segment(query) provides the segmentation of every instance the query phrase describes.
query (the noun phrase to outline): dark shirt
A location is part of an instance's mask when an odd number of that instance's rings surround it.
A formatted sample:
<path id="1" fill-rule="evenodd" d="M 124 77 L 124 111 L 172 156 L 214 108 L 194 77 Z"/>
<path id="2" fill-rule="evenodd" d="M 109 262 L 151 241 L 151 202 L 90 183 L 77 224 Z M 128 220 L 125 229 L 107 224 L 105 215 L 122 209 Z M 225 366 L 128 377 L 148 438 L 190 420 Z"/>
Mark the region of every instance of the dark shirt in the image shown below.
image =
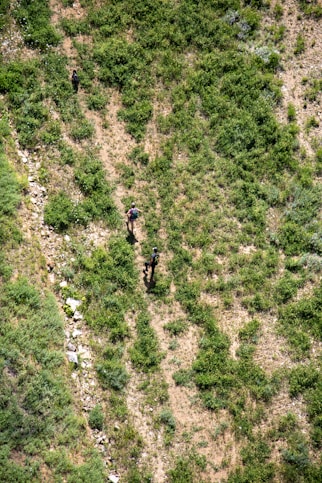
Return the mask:
<path id="1" fill-rule="evenodd" d="M 151 265 L 154 265 L 155 266 L 158 260 L 158 253 L 153 252 L 151 256 Z"/>

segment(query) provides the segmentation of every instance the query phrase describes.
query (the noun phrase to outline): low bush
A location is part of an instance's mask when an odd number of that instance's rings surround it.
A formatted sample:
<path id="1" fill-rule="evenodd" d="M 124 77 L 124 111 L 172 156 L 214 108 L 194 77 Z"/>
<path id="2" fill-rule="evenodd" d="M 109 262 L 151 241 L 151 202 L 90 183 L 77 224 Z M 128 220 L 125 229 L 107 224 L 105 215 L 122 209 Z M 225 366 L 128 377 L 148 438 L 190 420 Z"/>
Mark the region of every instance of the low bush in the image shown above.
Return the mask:
<path id="1" fill-rule="evenodd" d="M 286 336 L 289 337 L 292 335 L 294 329 L 301 328 L 315 337 L 320 340 L 322 332 L 321 324 L 322 318 L 321 314 L 322 306 L 321 301 L 322 299 L 321 294 L 322 286 L 321 286 L 315 290 L 313 296 L 305 299 L 300 300 L 280 309 L 279 314 L 279 322 Z"/>
<path id="2" fill-rule="evenodd" d="M 175 419 L 174 418 L 170 410 L 165 409 L 160 413 L 159 418 L 160 422 L 165 425 L 168 431 L 173 432 L 175 431 L 176 427 Z"/>
<path id="3" fill-rule="evenodd" d="M 280 304 L 285 303 L 296 295 L 298 287 L 301 283 L 301 281 L 292 277 L 290 274 L 286 274 L 279 280 L 275 286 L 275 300 Z"/>
<path id="4" fill-rule="evenodd" d="M 0 9 L 0 32 L 6 24 L 7 22 L 7 15 L 9 14 L 10 4 L 10 0 L 4 0 L 1 2 Z"/>
<path id="5" fill-rule="evenodd" d="M 87 105 L 90 110 L 94 110 L 99 111 L 104 110 L 108 102 L 108 99 L 101 89 L 95 88 L 92 93 L 88 95 L 87 100 Z"/>
<path id="6" fill-rule="evenodd" d="M 258 339 L 259 332 L 261 325 L 261 324 L 258 320 L 254 319 L 249 322 L 241 329 L 240 330 L 238 335 L 240 340 L 249 343 L 253 344 L 257 343 Z"/>
<path id="7" fill-rule="evenodd" d="M 312 365 L 299 365 L 292 369 L 289 376 L 289 384 L 290 396 L 295 397 L 309 389 L 315 389 L 320 379 L 319 375 L 319 371 Z"/>
<path id="8" fill-rule="evenodd" d="M 136 325 L 137 337 L 132 348 L 130 349 L 131 360 L 134 366 L 146 372 L 153 371 L 158 368 L 163 355 L 160 351 L 158 341 L 155 332 L 150 325 L 149 318 L 146 313 L 141 313 L 138 317 Z"/>
<path id="9" fill-rule="evenodd" d="M 165 330 L 169 332 L 171 336 L 176 336 L 181 334 L 185 332 L 188 328 L 188 326 L 186 322 L 182 319 L 177 319 L 177 320 L 170 322 L 166 323 L 163 327 Z"/>
<path id="10" fill-rule="evenodd" d="M 61 191 L 61 192 L 49 198 L 44 211 L 44 219 L 45 223 L 51 226 L 56 230 L 60 232 L 67 230 L 71 224 L 75 221 L 75 205 L 69 197 L 65 192 Z"/>
<path id="11" fill-rule="evenodd" d="M 13 11 L 14 16 L 21 27 L 25 43 L 34 48 L 38 48 L 42 50 L 46 50 L 51 46 L 56 46 L 60 42 L 61 37 L 55 29 L 50 23 L 50 18 L 51 14 L 48 0 L 43 1 L 41 0 L 34 0 L 32 3 L 27 0 L 21 0 Z"/>
<path id="12" fill-rule="evenodd" d="M 300 32 L 297 36 L 294 50 L 294 54 L 297 55 L 298 55 L 304 52 L 305 50 L 305 39 L 304 37 Z"/>
<path id="13" fill-rule="evenodd" d="M 93 429 L 102 430 L 103 428 L 104 420 L 104 416 L 101 405 L 97 405 L 90 411 L 89 416 L 89 420 L 88 418 L 89 426 Z"/>
<path id="14" fill-rule="evenodd" d="M 108 389 L 114 389 L 120 391 L 124 389 L 130 377 L 123 365 L 120 362 L 112 360 L 113 361 L 104 361 L 96 365 L 98 376 L 103 388 Z"/>
<path id="15" fill-rule="evenodd" d="M 177 386 L 190 386 L 192 382 L 193 378 L 193 374 L 191 370 L 187 370 L 181 369 L 177 371 L 172 375 L 172 376 Z"/>
<path id="16" fill-rule="evenodd" d="M 92 123 L 91 122 L 84 118 L 85 119 L 75 121 L 72 126 L 71 131 L 71 135 L 74 141 L 80 142 L 81 141 L 86 139 L 90 139 L 93 136 L 94 132 L 94 127 Z"/>

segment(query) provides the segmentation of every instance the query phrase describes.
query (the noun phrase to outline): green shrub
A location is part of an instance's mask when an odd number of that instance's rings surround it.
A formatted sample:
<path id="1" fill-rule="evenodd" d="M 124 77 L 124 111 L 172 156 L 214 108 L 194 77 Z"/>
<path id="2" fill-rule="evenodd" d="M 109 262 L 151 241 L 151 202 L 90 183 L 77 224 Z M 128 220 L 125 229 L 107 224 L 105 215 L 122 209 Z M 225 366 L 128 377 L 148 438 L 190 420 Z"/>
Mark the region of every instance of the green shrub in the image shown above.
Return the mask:
<path id="1" fill-rule="evenodd" d="M 253 464 L 247 465 L 246 468 L 237 467 L 228 478 L 227 483 L 265 483 L 274 481 L 275 472 L 275 468 L 273 463 L 256 463 L 255 465 Z"/>
<path id="2" fill-rule="evenodd" d="M 176 424 L 175 419 L 173 415 L 170 410 L 165 409 L 160 413 L 159 417 L 159 421 L 166 427 L 166 431 L 170 433 L 174 433 L 176 428 Z"/>
<path id="3" fill-rule="evenodd" d="M 289 377 L 289 384 L 290 396 L 295 397 L 309 389 L 314 389 L 319 381 L 319 372 L 312 364 L 307 366 L 299 365 L 291 370 Z"/>
<path id="4" fill-rule="evenodd" d="M 171 336 L 176 336 L 181 334 L 185 332 L 188 328 L 188 326 L 186 322 L 182 319 L 177 319 L 177 320 L 170 322 L 167 323 L 162 327 L 169 332 Z"/>
<path id="5" fill-rule="evenodd" d="M 293 431 L 297 428 L 298 424 L 297 419 L 295 415 L 291 413 L 287 413 L 286 415 L 281 417 L 278 424 L 278 430 L 279 434 L 283 437 L 287 436 L 288 434 L 292 434 Z"/>
<path id="6" fill-rule="evenodd" d="M 177 458 L 174 468 L 168 471 L 168 475 L 170 483 L 194 483 L 194 474 L 192 468 L 192 463 L 190 458 L 183 458 Z"/>
<path id="7" fill-rule="evenodd" d="M 30 2 L 27 0 L 21 0 L 14 11 L 14 15 L 22 30 L 24 38 L 26 44 L 34 48 L 38 48 L 45 51 L 50 46 L 57 46 L 61 39 L 61 37 L 55 29 L 50 23 L 50 18 L 51 14 L 48 1 L 36 0 Z"/>
<path id="8" fill-rule="evenodd" d="M 149 155 L 146 153 L 144 151 L 142 147 L 136 146 L 131 152 L 129 155 L 129 159 L 134 163 L 136 164 L 140 164 L 144 166 L 148 164 L 149 160 Z"/>
<path id="9" fill-rule="evenodd" d="M 319 127 L 319 121 L 313 116 L 311 117 L 309 117 L 307 121 L 305 126 L 306 128 L 306 130 L 310 130 L 311 128 L 315 128 Z"/>
<path id="10" fill-rule="evenodd" d="M 88 95 L 87 100 L 87 107 L 91 110 L 96 110 L 98 111 L 103 110 L 108 102 L 108 100 L 106 96 L 102 91 L 97 88 L 96 87 L 92 93 Z"/>
<path id="11" fill-rule="evenodd" d="M 17 207 L 20 200 L 20 193 L 19 186 L 17 180 L 4 155 L 0 147 L 0 189 L 1 193 L 0 202 L 0 219 L 2 223 L 5 217 L 12 216 L 15 212 Z M 0 235 L 2 230 L 0 229 Z"/>
<path id="12" fill-rule="evenodd" d="M 283 8 L 281 4 L 280 3 L 276 3 L 273 10 L 274 16 L 277 21 L 281 19 L 283 15 Z"/>
<path id="13" fill-rule="evenodd" d="M 71 37 L 74 37 L 81 34 L 86 34 L 88 31 L 88 26 L 84 20 L 73 19 L 69 19 L 65 17 L 63 19 L 62 17 L 60 24 L 65 34 Z"/>
<path id="14" fill-rule="evenodd" d="M 66 164 L 71 166 L 75 164 L 78 158 L 78 155 L 73 148 L 69 146 L 65 143 L 64 142 L 60 142 L 58 148 L 60 152 L 61 158 L 61 162 L 64 166 Z"/>
<path id="15" fill-rule="evenodd" d="M 192 382 L 192 378 L 193 374 L 191 370 L 187 370 L 181 369 L 177 371 L 172 375 L 172 376 L 176 384 L 176 385 L 183 386 L 190 386 Z"/>
<path id="16" fill-rule="evenodd" d="M 306 251 L 308 247 L 307 233 L 303 226 L 301 226 L 291 221 L 284 224 L 281 228 L 279 234 L 279 241 L 282 248 L 283 248 L 286 255 L 299 255 Z"/>
<path id="17" fill-rule="evenodd" d="M 321 286 L 315 290 L 313 296 L 308 298 L 302 299 L 285 307 L 280 309 L 279 314 L 279 321 L 286 335 L 291 334 L 294 328 L 302 328 L 307 332 L 319 339 L 321 338 L 322 330 L 321 325 L 322 321 L 321 312 L 322 308 L 321 303 L 321 292 L 322 288 Z M 299 339 L 301 338 L 301 334 L 299 334 Z"/>
<path id="18" fill-rule="evenodd" d="M 96 365 L 96 369 L 101 383 L 103 388 L 107 389 L 108 388 L 114 389 L 118 391 L 124 389 L 130 377 L 126 370 L 120 362 L 111 360 L 113 361 L 104 361 Z"/>
<path id="19" fill-rule="evenodd" d="M 298 287 L 300 283 L 299 280 L 296 279 L 292 277 L 288 274 L 287 274 L 281 278 L 277 283 L 275 287 L 275 297 L 277 302 L 280 303 L 285 303 L 296 295 Z"/>
<path id="20" fill-rule="evenodd" d="M 28 282 L 26 278 L 18 278 L 14 283 L 8 283 L 5 289 L 7 294 L 14 303 L 18 305 L 21 305 L 35 309 L 40 307 L 40 299 L 38 291 L 31 285 Z"/>
<path id="21" fill-rule="evenodd" d="M 59 142 L 60 141 L 62 136 L 60 124 L 58 121 L 50 121 L 46 127 L 46 129 L 42 132 L 40 137 L 41 141 L 45 144 L 55 144 Z"/>
<path id="22" fill-rule="evenodd" d="M 287 117 L 289 122 L 295 121 L 296 117 L 296 110 L 294 105 L 290 103 L 289 103 L 287 107 Z"/>
<path id="23" fill-rule="evenodd" d="M 261 324 L 258 320 L 254 319 L 249 322 L 241 329 L 240 330 L 238 335 L 240 340 L 249 343 L 257 343 L 258 339 L 258 333 L 261 326 Z"/>
<path id="24" fill-rule="evenodd" d="M 97 405 L 90 411 L 89 416 L 89 420 L 88 418 L 89 426 L 93 429 L 102 430 L 103 428 L 104 420 L 104 416 L 101 405 Z"/>
<path id="25" fill-rule="evenodd" d="M 149 318 L 146 313 L 141 313 L 138 317 L 137 324 L 136 322 L 137 336 L 136 340 L 130 351 L 131 360 L 134 366 L 146 372 L 153 371 L 157 369 L 163 356 L 159 349 L 158 341 L 155 332 L 149 324 Z"/>
<path id="26" fill-rule="evenodd" d="M 51 226 L 56 230 L 60 232 L 67 230 L 71 224 L 75 221 L 75 205 L 65 192 L 61 191 L 61 192 L 49 198 L 44 211 L 44 219 L 45 223 Z"/>
<path id="27" fill-rule="evenodd" d="M 6 25 L 7 21 L 7 16 L 9 12 L 10 4 L 10 0 L 4 0 L 1 2 L 0 9 L 0 32 L 5 25 Z"/>
<path id="28" fill-rule="evenodd" d="M 89 139 L 93 136 L 94 132 L 94 127 L 92 123 L 86 119 L 81 119 L 83 120 L 79 120 L 75 121 L 72 127 L 71 131 L 71 135 L 74 140 L 79 142 L 80 141 L 87 139 Z"/>
<path id="29" fill-rule="evenodd" d="M 304 36 L 300 33 L 299 33 L 296 39 L 295 47 L 294 50 L 294 54 L 297 55 L 298 55 L 304 52 L 305 50 L 305 40 Z"/>
<path id="30" fill-rule="evenodd" d="M 121 179 L 124 186 L 129 189 L 132 188 L 135 182 L 135 172 L 131 166 L 128 166 L 124 164 L 118 163 L 117 167 L 118 169 L 121 173 Z"/>

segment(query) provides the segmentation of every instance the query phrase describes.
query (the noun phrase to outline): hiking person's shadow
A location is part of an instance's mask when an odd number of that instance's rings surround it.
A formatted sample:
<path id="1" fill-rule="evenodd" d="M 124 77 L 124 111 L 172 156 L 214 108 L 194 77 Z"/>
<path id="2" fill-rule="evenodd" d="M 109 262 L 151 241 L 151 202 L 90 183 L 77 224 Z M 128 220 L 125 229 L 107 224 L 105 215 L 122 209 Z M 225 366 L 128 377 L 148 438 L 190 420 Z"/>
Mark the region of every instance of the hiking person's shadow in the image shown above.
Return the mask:
<path id="1" fill-rule="evenodd" d="M 151 280 L 146 273 L 145 273 L 143 277 L 143 280 L 146 288 L 148 292 L 155 287 L 156 283 L 153 279 Z"/>
<path id="2" fill-rule="evenodd" d="M 138 241 L 133 233 L 132 233 L 129 229 L 126 237 L 126 241 L 130 244 L 133 245 L 138 242 Z"/>

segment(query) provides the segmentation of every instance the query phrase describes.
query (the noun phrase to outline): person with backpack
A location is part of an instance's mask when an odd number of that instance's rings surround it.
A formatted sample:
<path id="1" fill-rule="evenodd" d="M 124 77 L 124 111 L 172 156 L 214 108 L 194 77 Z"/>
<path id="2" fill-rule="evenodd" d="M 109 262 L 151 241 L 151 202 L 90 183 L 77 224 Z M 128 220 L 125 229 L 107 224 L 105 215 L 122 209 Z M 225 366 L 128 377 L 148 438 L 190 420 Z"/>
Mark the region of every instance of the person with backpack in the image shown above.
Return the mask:
<path id="1" fill-rule="evenodd" d="M 128 210 L 127 215 L 127 225 L 129 230 L 129 223 L 131 228 L 130 230 L 134 235 L 134 222 L 138 217 L 141 212 L 136 206 L 134 202 L 131 203 L 131 208 Z"/>
<path id="2" fill-rule="evenodd" d="M 78 92 L 79 82 L 79 78 L 76 70 L 73 70 L 71 81 L 72 81 L 73 88 L 76 94 Z"/>
<path id="3" fill-rule="evenodd" d="M 146 276 L 148 273 L 149 268 L 151 267 L 151 274 L 150 281 L 152 281 L 154 276 L 155 267 L 157 266 L 159 259 L 159 255 L 157 247 L 154 247 L 153 250 L 152 254 L 151 254 L 149 262 L 145 262 L 145 268 L 143 271 Z"/>

